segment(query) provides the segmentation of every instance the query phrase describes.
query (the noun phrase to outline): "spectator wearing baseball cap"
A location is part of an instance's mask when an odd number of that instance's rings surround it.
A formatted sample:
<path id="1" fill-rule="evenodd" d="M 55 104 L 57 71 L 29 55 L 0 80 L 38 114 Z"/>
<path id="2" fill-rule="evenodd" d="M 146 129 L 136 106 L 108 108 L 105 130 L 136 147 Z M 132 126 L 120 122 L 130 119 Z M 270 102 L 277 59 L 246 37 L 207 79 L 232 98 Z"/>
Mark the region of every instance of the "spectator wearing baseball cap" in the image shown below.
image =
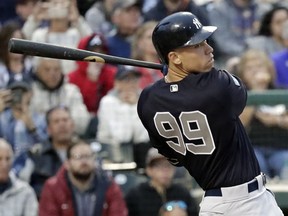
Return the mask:
<path id="1" fill-rule="evenodd" d="M 113 86 L 114 80 L 114 76 L 116 71 L 116 67 L 105 63 L 97 63 L 93 62 L 77 61 L 77 68 L 68 75 L 69 82 L 74 84 L 78 86 L 82 94 L 84 102 L 88 110 L 92 116 L 96 115 L 98 108 L 100 100 Z M 82 38 L 78 45 L 78 48 L 81 49 L 104 54 L 108 54 L 108 48 L 104 36 L 98 33 L 93 33 L 93 34 Z"/>
<path id="2" fill-rule="evenodd" d="M 129 80 L 127 79 L 131 78 L 129 79 L 134 78 L 136 79 L 141 77 L 141 74 L 138 69 L 133 66 L 124 66 L 120 65 L 119 67 L 118 65 L 118 69 L 116 74 L 115 75 L 115 79 L 118 80 Z"/>
<path id="3" fill-rule="evenodd" d="M 30 108 L 33 92 L 31 86 L 27 83 L 23 81 L 15 81 L 9 85 L 7 89 L 9 90 L 11 99 L 6 108 L 0 114 L 0 136 L 6 140 L 11 144 L 14 154 L 15 159 L 14 160 L 13 169 L 16 174 L 24 167 L 27 156 L 27 152 L 36 144 L 48 138 L 48 135 L 46 131 L 46 123 L 44 115 L 36 111 L 32 111 Z"/>
<path id="4" fill-rule="evenodd" d="M 0 114 L 0 136 L 6 139 L 12 146 L 14 153 L 15 158 L 29 150 L 33 145 L 47 138 L 45 116 L 38 112 L 30 110 L 30 103 L 32 99 L 33 93 L 31 86 L 27 83 L 23 81 L 15 81 L 7 87 L 11 93 L 11 97 L 10 106 L 1 113 Z"/>
<path id="5" fill-rule="evenodd" d="M 97 132 L 97 128 L 98 122 L 97 114 L 101 98 L 107 94 L 109 90 L 111 90 L 114 84 L 114 76 L 116 72 L 116 66 L 111 65 L 106 63 L 97 63 L 93 62 L 77 61 L 77 68 L 68 75 L 69 82 L 74 84 L 78 86 L 83 97 L 83 101 L 87 108 L 90 114 L 90 121 L 86 131 L 84 137 L 88 139 L 94 139 Z M 78 48 L 81 49 L 104 54 L 108 54 L 108 49 L 106 41 L 103 35 L 99 33 L 94 33 L 90 35 L 82 38 L 78 44 Z"/>
<path id="6" fill-rule="evenodd" d="M 107 37 L 107 41 L 109 50 L 109 54 L 116 56 L 130 58 L 131 56 L 131 38 L 135 33 L 142 23 L 142 6 L 139 1 L 133 0 L 117 0 L 114 4 L 112 8 L 111 17 L 111 21 L 115 27 L 109 34 Z"/>
<path id="7" fill-rule="evenodd" d="M 181 185 L 173 182 L 173 178 L 175 173 L 175 167 L 171 165 L 168 161 L 163 155 L 159 154 L 157 149 L 153 148 L 150 148 L 147 153 L 146 160 L 146 173 L 149 178 L 149 180 L 134 187 L 130 189 L 125 197 L 129 213 L 129 215 L 138 216 L 158 216 L 161 206 L 168 201 L 179 200 L 183 201 L 187 207 L 188 215 L 191 216 L 198 215 L 198 208 L 194 199 L 190 194 L 189 190 Z M 147 206 L 147 208 L 143 208 L 143 206 Z"/>
<path id="8" fill-rule="evenodd" d="M 134 157 L 134 148 L 144 145 L 144 146 L 148 146 L 149 139 L 148 134 L 142 124 L 137 114 L 137 103 L 139 96 L 141 90 L 139 86 L 139 82 L 141 74 L 136 67 L 119 65 L 115 76 L 113 89 L 101 99 L 98 114 L 98 121 L 97 140 L 101 143 L 109 144 L 111 147 L 111 160 L 114 162 L 130 162 L 135 160 L 137 164 L 137 156 Z"/>

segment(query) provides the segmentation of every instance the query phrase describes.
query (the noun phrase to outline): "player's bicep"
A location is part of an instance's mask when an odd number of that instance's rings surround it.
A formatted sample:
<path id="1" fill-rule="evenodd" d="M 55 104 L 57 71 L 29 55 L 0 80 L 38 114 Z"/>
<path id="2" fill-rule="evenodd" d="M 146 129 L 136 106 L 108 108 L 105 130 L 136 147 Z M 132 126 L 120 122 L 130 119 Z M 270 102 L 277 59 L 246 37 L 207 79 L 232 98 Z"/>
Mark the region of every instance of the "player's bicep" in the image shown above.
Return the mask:
<path id="1" fill-rule="evenodd" d="M 224 71 L 224 72 L 226 76 L 227 88 L 226 93 L 229 95 L 227 95 L 231 102 L 232 106 L 232 110 L 235 115 L 239 116 L 242 112 L 246 105 L 247 97 L 247 93 L 246 88 L 242 82 L 239 78 L 233 75 L 228 72 Z"/>

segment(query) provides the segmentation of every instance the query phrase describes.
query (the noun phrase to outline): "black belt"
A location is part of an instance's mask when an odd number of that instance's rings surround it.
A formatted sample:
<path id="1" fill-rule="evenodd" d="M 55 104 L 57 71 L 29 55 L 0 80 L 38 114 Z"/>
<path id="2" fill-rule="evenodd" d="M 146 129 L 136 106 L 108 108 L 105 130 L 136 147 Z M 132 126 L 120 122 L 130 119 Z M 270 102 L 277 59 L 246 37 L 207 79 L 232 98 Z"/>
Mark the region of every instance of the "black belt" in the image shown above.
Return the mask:
<path id="1" fill-rule="evenodd" d="M 221 188 L 216 188 L 218 189 L 212 189 L 206 190 L 204 196 L 222 196 L 222 193 Z M 258 181 L 255 179 L 253 182 L 249 183 L 248 184 L 248 192 L 250 193 L 254 191 L 259 189 Z"/>

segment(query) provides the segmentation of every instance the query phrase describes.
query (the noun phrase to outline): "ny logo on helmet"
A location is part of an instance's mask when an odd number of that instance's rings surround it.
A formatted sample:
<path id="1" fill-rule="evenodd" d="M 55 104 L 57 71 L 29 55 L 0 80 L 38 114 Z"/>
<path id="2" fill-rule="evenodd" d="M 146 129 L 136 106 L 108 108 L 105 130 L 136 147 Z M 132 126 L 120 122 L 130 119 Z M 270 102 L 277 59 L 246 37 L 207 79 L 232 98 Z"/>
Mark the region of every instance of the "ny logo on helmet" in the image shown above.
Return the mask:
<path id="1" fill-rule="evenodd" d="M 199 29 L 203 26 L 202 25 L 198 19 L 197 18 L 193 18 L 193 24 L 197 27 L 195 28 Z"/>

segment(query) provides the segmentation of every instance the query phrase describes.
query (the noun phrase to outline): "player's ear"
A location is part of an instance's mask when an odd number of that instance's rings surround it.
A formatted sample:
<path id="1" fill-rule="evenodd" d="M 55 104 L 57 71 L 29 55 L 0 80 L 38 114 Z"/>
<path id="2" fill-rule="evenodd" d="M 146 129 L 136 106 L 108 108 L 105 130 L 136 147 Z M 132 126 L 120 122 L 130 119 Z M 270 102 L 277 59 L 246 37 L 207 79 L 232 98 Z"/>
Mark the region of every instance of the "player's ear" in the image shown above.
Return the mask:
<path id="1" fill-rule="evenodd" d="M 169 62 L 173 62 L 173 64 L 180 64 L 181 63 L 181 59 L 180 59 L 178 54 L 176 52 L 172 51 L 173 52 L 169 52 L 168 55 Z"/>

